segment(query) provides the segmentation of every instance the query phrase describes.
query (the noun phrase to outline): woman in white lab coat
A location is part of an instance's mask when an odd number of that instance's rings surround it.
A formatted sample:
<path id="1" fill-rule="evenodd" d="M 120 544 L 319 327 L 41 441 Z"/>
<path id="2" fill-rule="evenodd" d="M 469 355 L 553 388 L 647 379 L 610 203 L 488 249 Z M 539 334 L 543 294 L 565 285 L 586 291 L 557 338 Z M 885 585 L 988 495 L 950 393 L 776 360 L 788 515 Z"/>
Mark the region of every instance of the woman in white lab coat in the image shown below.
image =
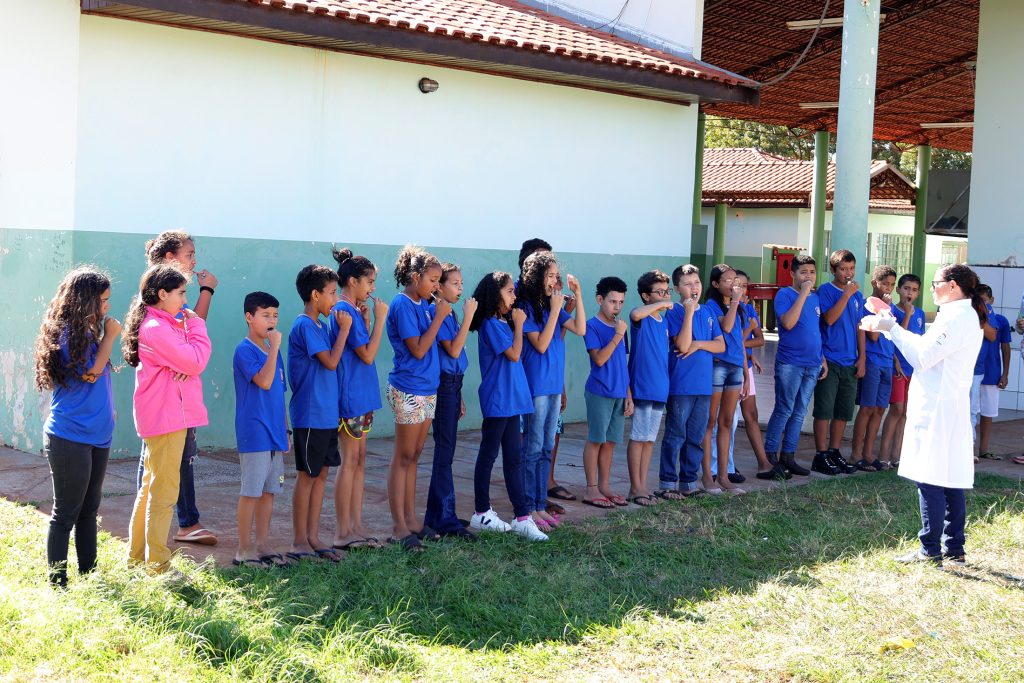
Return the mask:
<path id="1" fill-rule="evenodd" d="M 887 314 L 865 318 L 863 323 L 871 329 L 884 332 L 915 368 L 907 400 L 907 418 L 898 474 L 918 484 L 921 514 L 920 549 L 896 560 L 903 562 L 930 562 L 941 565 L 943 560 L 955 565 L 964 564 L 964 530 L 966 519 L 965 490 L 974 487 L 973 435 L 970 418 L 970 391 L 974 366 L 982 341 L 982 325 L 987 317 L 986 308 L 976 290 L 979 285 L 978 276 L 966 265 L 949 265 L 940 269 L 931 285 L 933 299 L 940 308 L 934 322 L 923 336 L 908 333 Z"/>

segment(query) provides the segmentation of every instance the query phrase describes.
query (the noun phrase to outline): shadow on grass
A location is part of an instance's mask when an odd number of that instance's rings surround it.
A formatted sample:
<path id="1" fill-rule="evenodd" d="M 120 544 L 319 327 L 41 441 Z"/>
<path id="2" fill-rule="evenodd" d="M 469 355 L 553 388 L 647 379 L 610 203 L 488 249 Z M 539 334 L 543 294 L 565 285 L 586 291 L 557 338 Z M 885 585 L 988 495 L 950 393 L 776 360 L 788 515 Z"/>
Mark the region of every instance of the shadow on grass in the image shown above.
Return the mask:
<path id="1" fill-rule="evenodd" d="M 665 502 L 655 507 L 589 521 L 557 530 L 547 544 L 528 544 L 510 535 L 483 538 L 476 544 L 452 543 L 432 544 L 427 553 L 411 554 L 396 548 L 352 552 L 341 565 L 319 563 L 278 570 L 210 570 L 209 581 L 226 585 L 246 608 L 273 614 L 278 638 L 299 638 L 314 645 L 347 630 L 374 664 L 393 671 L 417 667 L 400 645 L 403 638 L 470 648 L 495 648 L 546 641 L 574 642 L 594 626 L 615 626 L 637 609 L 684 619 L 697 617 L 693 604 L 729 592 L 751 591 L 768 579 L 810 588 L 819 584 L 809 571 L 811 567 L 881 549 L 893 549 L 913 539 L 920 525 L 914 485 L 887 472 L 824 481 L 726 500 L 706 498 L 695 501 Z M 186 584 L 173 589 L 191 610 L 190 627 L 213 663 L 230 660 L 259 645 L 218 601 L 224 592 Z M 977 489 L 968 496 L 969 521 L 976 523 L 1008 511 L 1024 512 L 1021 483 L 998 476 L 978 475 Z M 137 619 L 163 619 L 166 615 L 148 614 L 150 602 L 124 605 Z M 976 580 L 1000 580 L 977 573 Z"/>

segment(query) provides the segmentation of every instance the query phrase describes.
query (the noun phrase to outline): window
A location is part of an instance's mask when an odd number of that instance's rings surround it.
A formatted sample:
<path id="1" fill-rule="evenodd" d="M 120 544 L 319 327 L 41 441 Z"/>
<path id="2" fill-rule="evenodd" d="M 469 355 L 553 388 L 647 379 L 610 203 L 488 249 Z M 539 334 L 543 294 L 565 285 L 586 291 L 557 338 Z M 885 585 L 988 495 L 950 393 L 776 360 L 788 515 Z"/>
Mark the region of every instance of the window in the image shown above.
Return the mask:
<path id="1" fill-rule="evenodd" d="M 913 241 L 913 235 L 881 233 L 875 236 L 875 246 L 871 266 L 872 270 L 877 265 L 890 265 L 900 274 L 911 272 Z"/>
<path id="2" fill-rule="evenodd" d="M 943 241 L 941 247 L 941 266 L 962 263 L 967 262 L 967 243 L 958 241 Z"/>

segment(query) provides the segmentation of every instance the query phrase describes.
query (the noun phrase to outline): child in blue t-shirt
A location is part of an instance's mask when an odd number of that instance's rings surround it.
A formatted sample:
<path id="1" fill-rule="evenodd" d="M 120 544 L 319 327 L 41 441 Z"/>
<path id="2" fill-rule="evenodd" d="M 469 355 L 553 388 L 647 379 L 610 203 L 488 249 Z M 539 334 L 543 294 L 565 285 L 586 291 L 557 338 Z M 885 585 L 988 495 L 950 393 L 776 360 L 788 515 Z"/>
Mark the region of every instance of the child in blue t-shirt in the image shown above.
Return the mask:
<path id="1" fill-rule="evenodd" d="M 827 372 L 818 383 L 814 393 L 814 433 L 816 453 L 810 469 L 828 475 L 847 474 L 856 471 L 855 467 L 847 463 L 839 448 L 848 420 L 853 418 L 858 379 L 864 376 L 866 360 L 863 337 L 858 334 L 859 323 L 864 314 L 864 299 L 856 279 L 856 258 L 850 250 L 840 249 L 830 254 L 829 265 L 834 278 L 817 289 L 821 309 L 820 324 L 823 354 L 827 363 Z"/>
<path id="2" fill-rule="evenodd" d="M 437 336 L 440 376 L 433 429 L 434 450 L 424 523 L 442 535 L 474 541 L 476 536 L 462 525 L 456 514 L 456 498 L 452 467 L 457 439 L 458 423 L 467 411 L 461 393 L 468 360 L 465 348 L 470 324 L 477 308 L 477 300 L 470 296 L 463 302 L 463 318 L 461 324 L 454 309 L 444 318 Z M 463 294 L 463 279 L 459 267 L 452 263 L 443 263 L 438 295 L 453 307 Z"/>
<path id="3" fill-rule="evenodd" d="M 235 349 L 233 360 L 233 375 L 236 401 L 235 430 L 241 470 L 241 487 L 237 511 L 239 541 L 233 564 L 237 566 L 283 566 L 290 563 L 270 546 L 268 536 L 274 496 L 282 491 L 284 480 L 284 455 L 289 449 L 285 396 L 286 383 L 284 366 L 280 352 L 282 333 L 277 329 L 279 301 L 268 293 L 257 291 L 246 295 L 242 306 L 249 332 Z M 255 544 L 252 533 L 255 520 Z"/>
<path id="4" fill-rule="evenodd" d="M 765 451 L 770 460 L 778 462 L 789 475 L 808 476 L 810 471 L 795 461 L 795 455 L 805 414 L 817 383 L 827 375 L 829 369 L 822 354 L 822 343 L 819 321 L 821 309 L 818 295 L 813 290 L 817 275 L 815 259 L 806 255 L 799 255 L 792 258 L 791 268 L 793 281 L 789 287 L 781 288 L 774 297 L 774 308 L 778 324 L 779 341 L 776 352 L 774 398 L 774 407 L 765 432 Z"/>
<path id="5" fill-rule="evenodd" d="M 597 481 L 602 463 L 609 471 L 616 444 L 622 439 L 624 418 L 632 415 L 633 407 L 627 363 L 628 343 L 626 339 L 627 323 L 620 317 L 627 287 L 620 278 L 610 276 L 600 279 L 596 289 L 596 298 L 599 309 L 598 314 L 586 322 L 585 344 L 590 360 L 590 371 L 585 387 L 584 396 L 587 409 L 588 435 L 583 454 L 584 469 L 587 482 Z"/>
<path id="6" fill-rule="evenodd" d="M 713 354 L 725 350 L 725 341 L 718 321 L 709 308 L 699 304 L 702 286 L 699 269 L 691 264 L 676 267 L 672 274 L 673 286 L 680 299 L 667 311 L 668 333 L 673 343 L 669 357 L 669 395 L 666 407 L 666 424 L 660 452 L 659 489 L 654 495 L 659 498 L 675 500 L 699 493 L 698 478 L 704 455 L 704 443 L 712 391 Z"/>
<path id="7" fill-rule="evenodd" d="M 424 549 L 422 539 L 436 540 L 440 537 L 437 531 L 424 526 L 417 518 L 416 491 L 417 465 L 435 414 L 440 368 L 436 337 L 452 307 L 442 297 L 431 303 L 443 272 L 439 260 L 421 248 L 409 245 L 399 253 L 394 270 L 395 282 L 404 289 L 393 298 L 387 317 L 387 332 L 394 354 L 393 365 L 385 392 L 395 420 L 394 453 L 389 471 L 388 484 L 389 503 L 393 519 L 393 534 L 389 542 L 400 544 L 404 549 L 418 552 Z"/>
<path id="8" fill-rule="evenodd" d="M 50 582 L 64 588 L 68 583 L 67 560 L 71 532 L 74 528 L 79 575 L 95 569 L 97 554 L 97 514 L 102 498 L 102 488 L 110 450 L 115 420 L 109 360 L 121 326 L 117 319 L 106 317 L 110 307 L 111 285 L 108 275 L 88 266 L 80 266 L 65 276 L 47 308 L 35 346 L 36 388 L 41 391 L 51 390 L 50 411 L 44 427 L 44 449 L 52 479 L 54 499 L 47 537 L 46 550 Z"/>
<path id="9" fill-rule="evenodd" d="M 906 419 L 906 405 L 907 393 L 914 369 L 897 347 L 895 352 L 892 388 L 888 413 L 883 424 L 879 456 L 881 461 L 891 468 L 898 465 Z M 916 275 L 908 273 L 901 276 L 897 284 L 898 302 L 891 303 L 891 311 L 897 322 L 904 329 L 918 335 L 924 335 L 926 322 L 924 312 L 914 304 L 921 292 L 921 279 Z"/>
<path id="10" fill-rule="evenodd" d="M 341 294 L 333 310 L 346 312 L 352 321 L 341 359 L 336 371 L 339 398 L 338 405 L 338 437 L 341 454 L 341 463 L 336 472 L 334 500 L 337 521 L 333 541 L 333 548 L 343 550 L 382 546 L 381 542 L 364 528 L 362 519 L 367 435 L 372 429 L 375 410 L 382 407 L 375 360 L 381 344 L 389 305 L 381 299 L 373 297 L 378 269 L 367 257 L 354 255 L 348 248 L 333 249 L 332 254 L 336 262 Z M 332 343 L 341 331 L 332 318 L 329 328 Z M 371 309 L 367 302 L 372 300 L 373 320 L 371 329 Z"/>
<path id="11" fill-rule="evenodd" d="M 586 330 L 585 310 L 579 297 L 579 282 L 571 275 L 567 276 L 569 287 L 577 301 L 574 318 L 562 309 L 565 299 L 561 286 L 558 263 L 552 251 L 539 250 L 525 259 L 517 286 L 517 305 L 527 313 L 523 331 L 526 337 L 522 360 L 533 402 L 533 413 L 523 416 L 524 483 L 528 504 L 534 521 L 543 532 L 559 524 L 558 518 L 548 513 L 546 503 L 552 452 L 554 448 L 565 378 L 565 346 L 564 335 L 566 331 L 582 336 Z"/>
<path id="12" fill-rule="evenodd" d="M 857 469 L 870 472 L 883 470 L 888 465 L 883 461 L 875 458 L 874 442 L 885 411 L 890 402 L 892 391 L 892 380 L 895 363 L 895 347 L 892 341 L 878 332 L 867 332 L 858 328 L 858 336 L 863 339 L 865 351 L 865 372 L 858 385 L 858 404 L 860 408 L 855 420 L 852 450 L 852 459 Z M 887 302 L 891 306 L 891 294 L 896 285 L 896 270 L 888 265 L 875 266 L 872 275 L 872 295 Z"/>
<path id="13" fill-rule="evenodd" d="M 336 373 L 352 323 L 352 317 L 346 312 L 332 309 L 337 299 L 338 274 L 326 266 L 308 265 L 301 270 L 296 279 L 296 288 L 304 304 L 304 312 L 296 318 L 289 334 L 288 353 L 288 379 L 292 392 L 289 404 L 297 475 L 293 498 L 293 527 L 295 532 L 291 551 L 286 555 L 295 560 L 316 556 L 336 563 L 341 557 L 332 547 L 319 540 L 319 522 L 329 468 L 341 464 L 338 449 L 338 385 Z M 332 344 L 328 326 L 319 316 L 333 316 L 339 332 Z"/>
<path id="14" fill-rule="evenodd" d="M 989 318 L 983 327 L 984 338 L 975 368 L 971 394 L 972 423 L 976 426 L 978 450 L 978 458 L 997 460 L 1002 458 L 988 449 L 993 418 L 998 416 L 999 402 L 999 391 L 1006 387 L 1009 375 L 1011 334 L 1009 320 L 993 310 L 994 299 L 991 287 L 983 284 L 976 289 L 988 308 Z"/>
<path id="15" fill-rule="evenodd" d="M 521 416 L 532 412 L 533 408 L 528 385 L 521 361 L 523 345 L 523 331 L 526 315 L 522 309 L 514 307 L 516 297 L 513 279 L 508 273 L 496 271 L 484 276 L 478 284 L 472 297 L 479 303 L 469 328 L 478 333 L 478 353 L 481 377 L 478 393 L 483 419 L 480 444 L 474 474 L 474 494 L 475 510 L 469 526 L 475 531 L 514 532 L 532 541 L 546 541 L 549 537 L 539 529 L 530 514 L 525 489 L 519 425 Z M 490 502 L 490 477 L 499 449 L 502 455 L 505 484 L 516 518 L 510 523 L 504 522 L 492 508 Z"/>
<path id="16" fill-rule="evenodd" d="M 627 461 L 630 478 L 630 499 L 641 499 L 640 505 L 653 503 L 647 484 L 647 477 L 654 444 L 658 436 L 661 420 L 669 394 L 668 368 L 670 348 L 669 330 L 665 312 L 672 308 L 670 281 L 667 274 L 657 269 L 643 273 L 639 278 L 637 285 L 642 304 L 630 312 L 630 343 L 628 364 L 631 391 L 634 407 L 629 441 L 627 447 Z M 604 508 L 628 505 L 627 499 L 611 492 L 609 480 L 611 463 L 609 458 L 607 463 L 598 463 L 598 480 L 587 480 L 588 490 L 582 502 Z"/>

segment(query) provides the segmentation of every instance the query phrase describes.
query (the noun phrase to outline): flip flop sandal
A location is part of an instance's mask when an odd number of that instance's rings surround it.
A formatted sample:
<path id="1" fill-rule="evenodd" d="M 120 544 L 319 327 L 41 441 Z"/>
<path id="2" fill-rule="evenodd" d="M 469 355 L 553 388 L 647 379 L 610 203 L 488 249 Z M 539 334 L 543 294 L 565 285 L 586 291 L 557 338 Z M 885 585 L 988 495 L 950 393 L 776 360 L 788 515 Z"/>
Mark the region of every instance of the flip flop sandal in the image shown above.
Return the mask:
<path id="1" fill-rule="evenodd" d="M 385 545 L 380 539 L 376 537 L 371 536 L 369 537 L 364 537 L 363 540 L 367 541 L 369 548 L 381 548 Z"/>
<path id="2" fill-rule="evenodd" d="M 655 492 L 654 495 L 658 498 L 671 501 L 682 500 L 685 496 L 679 491 L 671 489 L 662 489 Z"/>
<path id="3" fill-rule="evenodd" d="M 606 497 L 599 497 L 591 500 L 585 499 L 580 499 L 583 504 L 602 509 L 611 509 L 615 507 L 614 503 Z"/>
<path id="4" fill-rule="evenodd" d="M 1011 458 L 1011 460 L 1014 464 L 1024 465 L 1024 456 L 1015 456 Z"/>
<path id="5" fill-rule="evenodd" d="M 285 567 L 292 566 L 293 563 L 288 561 L 279 553 L 272 553 L 270 554 L 260 556 L 259 560 L 269 567 Z"/>
<path id="6" fill-rule="evenodd" d="M 421 540 L 436 541 L 441 540 L 441 534 L 428 525 L 424 525 L 422 529 L 418 532 L 413 532 L 415 536 Z"/>
<path id="7" fill-rule="evenodd" d="M 560 515 L 565 514 L 566 511 L 564 507 L 556 503 L 550 501 L 546 501 L 546 512 L 549 514 L 556 514 Z"/>
<path id="8" fill-rule="evenodd" d="M 314 549 L 315 554 L 322 559 L 334 563 L 340 563 L 342 560 L 335 549 L 331 548 L 320 548 L 318 549 Z"/>
<path id="9" fill-rule="evenodd" d="M 286 552 L 285 557 L 296 562 L 297 563 L 305 559 L 315 562 L 321 560 L 317 554 L 318 553 L 303 551 L 295 551 L 293 552 Z"/>
<path id="10" fill-rule="evenodd" d="M 368 539 L 360 538 L 340 544 L 335 544 L 331 547 L 336 550 L 348 551 L 368 548 L 372 547 Z"/>
<path id="11" fill-rule="evenodd" d="M 264 569 L 269 566 L 262 558 L 258 559 L 250 558 L 244 559 L 232 558 L 232 566 L 239 567 L 247 567 Z"/>
<path id="12" fill-rule="evenodd" d="M 217 537 L 210 531 L 204 528 L 200 528 L 183 535 L 180 532 L 173 537 L 174 542 L 188 543 L 192 543 L 212 546 L 217 544 Z"/>
<path id="13" fill-rule="evenodd" d="M 636 496 L 631 499 L 633 503 L 640 506 L 645 507 L 651 506 L 655 504 L 651 496 Z"/>
<path id="14" fill-rule="evenodd" d="M 979 454 L 981 459 L 998 460 L 1002 460 L 1002 457 L 992 452 L 987 452 Z"/>
<path id="15" fill-rule="evenodd" d="M 614 505 L 619 506 L 628 506 L 629 502 L 621 496 L 617 495 L 612 495 L 607 497 Z"/>
<path id="16" fill-rule="evenodd" d="M 570 501 L 576 501 L 578 498 L 564 487 L 560 485 L 548 490 L 548 497 L 559 500 Z"/>
<path id="17" fill-rule="evenodd" d="M 410 534 L 400 539 L 397 539 L 393 537 L 388 538 L 387 542 L 390 544 L 400 545 L 405 550 L 412 552 L 424 552 L 426 548 L 418 537 L 414 534 Z"/>

